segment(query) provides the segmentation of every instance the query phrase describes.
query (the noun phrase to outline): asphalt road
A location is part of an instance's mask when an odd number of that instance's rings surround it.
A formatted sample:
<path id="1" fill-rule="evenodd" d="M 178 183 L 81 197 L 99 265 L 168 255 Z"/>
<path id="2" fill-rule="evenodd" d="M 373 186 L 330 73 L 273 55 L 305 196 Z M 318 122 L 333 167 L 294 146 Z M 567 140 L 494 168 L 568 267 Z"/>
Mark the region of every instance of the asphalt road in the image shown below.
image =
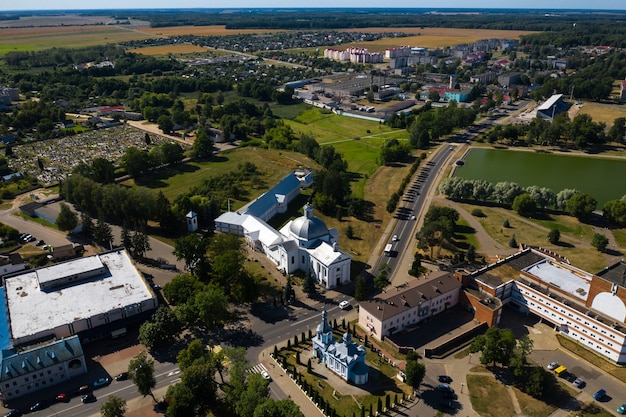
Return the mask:
<path id="1" fill-rule="evenodd" d="M 44 417 L 57 417 L 61 416 L 68 417 L 82 417 L 92 415 L 99 415 L 100 409 L 103 403 L 109 395 L 115 395 L 129 402 L 133 399 L 139 396 L 136 386 L 129 380 L 117 382 L 114 379 L 110 385 L 94 390 L 93 393 L 97 400 L 92 403 L 83 404 L 80 399 L 80 395 L 73 396 L 69 402 L 58 402 L 51 405 L 46 409 L 34 412 L 28 413 L 29 416 Z M 180 376 L 180 372 L 175 364 L 169 363 L 161 363 L 155 362 L 155 375 L 157 383 L 155 389 L 168 386 L 178 381 Z M 36 393 L 31 396 L 33 405 L 37 400 Z M 59 386 L 59 393 L 63 390 L 62 386 Z"/>
<path id="2" fill-rule="evenodd" d="M 402 252 L 412 245 L 414 238 L 415 220 L 419 215 L 422 209 L 426 206 L 430 189 L 435 183 L 439 171 L 443 169 L 448 160 L 453 153 L 456 147 L 452 145 L 444 145 L 443 149 L 437 152 L 433 158 L 419 168 L 403 196 L 394 216 L 396 223 L 388 243 L 392 244 L 391 256 L 382 255 L 374 266 L 372 272 L 375 276 L 379 274 L 381 265 L 388 264 L 388 276 L 393 276 L 396 269 L 400 262 Z M 395 235 L 398 240 L 392 240 Z"/>

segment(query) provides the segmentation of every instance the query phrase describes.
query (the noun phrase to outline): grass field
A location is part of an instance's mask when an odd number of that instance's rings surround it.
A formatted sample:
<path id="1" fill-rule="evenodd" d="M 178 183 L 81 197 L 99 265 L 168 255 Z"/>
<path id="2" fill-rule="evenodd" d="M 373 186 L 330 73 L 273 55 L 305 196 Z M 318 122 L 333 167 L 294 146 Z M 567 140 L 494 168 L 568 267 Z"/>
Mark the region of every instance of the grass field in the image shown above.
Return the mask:
<path id="1" fill-rule="evenodd" d="M 626 106 L 591 102 L 585 102 L 577 114 L 587 114 L 592 117 L 594 122 L 602 122 L 606 124 L 609 129 L 613 124 L 615 119 L 621 117 L 626 117 Z"/>
<path id="2" fill-rule="evenodd" d="M 500 417 L 511 416 L 515 414 L 515 410 L 513 406 L 507 390 L 503 384 L 496 381 L 492 375 L 485 375 L 467 374 L 467 387 L 470 393 L 470 398 L 474 411 L 483 417 Z"/>
<path id="3" fill-rule="evenodd" d="M 212 176 L 218 175 L 236 170 L 238 164 L 245 162 L 250 162 L 256 165 L 258 169 L 263 175 L 264 186 L 256 191 L 257 195 L 252 195 L 251 198 L 255 198 L 268 188 L 274 185 L 287 174 L 297 168 L 308 167 L 316 167 L 316 163 L 300 153 L 285 151 L 281 152 L 249 147 L 223 152 L 213 160 L 206 162 L 194 162 L 182 165 L 177 168 L 156 172 L 146 181 L 139 185 L 155 189 L 162 189 L 167 198 L 172 201 L 179 195 L 186 192 L 195 185 L 200 184 L 203 179 Z M 242 202 L 233 201 L 233 209 L 237 209 L 248 201 Z M 124 185 L 134 185 L 133 179 L 125 181 Z"/>
<path id="4" fill-rule="evenodd" d="M 606 265 L 606 260 L 603 254 L 589 246 L 594 233 L 591 226 L 579 222 L 570 216 L 552 214 L 547 218 L 538 220 L 523 218 L 510 210 L 466 204 L 460 204 L 464 209 L 471 213 L 474 208 L 480 208 L 487 217 L 478 218 L 485 231 L 494 239 L 506 247 L 514 235 L 517 242 L 535 246 L 548 247 L 563 256 L 567 257 L 573 265 L 590 272 L 601 271 Z M 547 239 L 548 231 L 554 227 L 561 231 L 561 244 L 557 246 L 550 245 Z M 503 224 L 506 219 L 510 222 L 510 228 L 504 228 Z M 476 251 L 480 252 L 479 246 Z"/>
<path id="5" fill-rule="evenodd" d="M 153 38 L 152 35 L 115 26 L 103 26 L 66 26 L 19 28 L 0 28 L 0 55 L 13 51 L 31 51 L 47 49 L 54 47 L 82 47 L 134 40 Z"/>

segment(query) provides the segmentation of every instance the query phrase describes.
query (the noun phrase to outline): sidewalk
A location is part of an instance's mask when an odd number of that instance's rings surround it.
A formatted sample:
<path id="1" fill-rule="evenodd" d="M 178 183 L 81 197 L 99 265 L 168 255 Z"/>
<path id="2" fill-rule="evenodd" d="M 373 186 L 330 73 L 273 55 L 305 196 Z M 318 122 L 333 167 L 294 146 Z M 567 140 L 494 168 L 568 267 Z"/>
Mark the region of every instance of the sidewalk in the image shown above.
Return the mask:
<path id="1" fill-rule="evenodd" d="M 286 373 L 282 369 L 271 356 L 274 348 L 267 348 L 259 354 L 258 362 L 263 364 L 270 375 L 275 384 L 279 386 L 282 391 L 293 401 L 298 405 L 302 413 L 307 417 L 324 417 L 324 415 L 313 403 L 306 395 Z"/>

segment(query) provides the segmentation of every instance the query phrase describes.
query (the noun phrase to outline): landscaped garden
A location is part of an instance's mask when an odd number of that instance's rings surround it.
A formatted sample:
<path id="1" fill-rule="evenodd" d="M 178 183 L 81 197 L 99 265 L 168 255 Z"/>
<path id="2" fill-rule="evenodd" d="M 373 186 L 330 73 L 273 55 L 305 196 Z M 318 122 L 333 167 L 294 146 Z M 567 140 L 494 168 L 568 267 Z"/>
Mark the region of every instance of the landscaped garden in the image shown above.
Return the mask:
<path id="1" fill-rule="evenodd" d="M 340 384 L 347 383 L 327 369 L 325 364 L 312 357 L 312 332 L 290 339 L 282 349 L 275 348 L 274 355 L 275 360 L 282 366 L 318 406 L 330 416 L 372 416 L 406 400 L 412 392 L 412 388 L 397 378 L 398 368 L 378 354 L 365 338 L 362 342 L 367 345 L 366 364 L 370 367 L 369 376 L 369 382 L 363 386 L 363 394 L 340 394 L 345 391 L 330 383 L 331 378 L 337 380 Z M 342 322 L 339 326 L 335 321 L 333 325 L 333 335 L 338 341 L 348 329 Z"/>

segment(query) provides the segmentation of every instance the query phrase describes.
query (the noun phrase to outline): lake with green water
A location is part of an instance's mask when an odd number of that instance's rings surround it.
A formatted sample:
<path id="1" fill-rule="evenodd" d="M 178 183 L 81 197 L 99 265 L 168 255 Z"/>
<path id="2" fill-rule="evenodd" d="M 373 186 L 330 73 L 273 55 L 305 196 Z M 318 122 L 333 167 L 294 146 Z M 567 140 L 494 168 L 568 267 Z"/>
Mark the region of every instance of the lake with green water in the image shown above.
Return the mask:
<path id="1" fill-rule="evenodd" d="M 598 208 L 602 207 L 605 202 L 620 198 L 626 194 L 626 160 L 622 160 L 587 156 L 574 156 L 521 151 L 485 149 L 470 149 L 464 159 L 465 165 L 456 169 L 455 176 L 466 179 L 476 179 L 485 180 L 493 184 L 504 181 L 514 182 L 524 187 L 532 185 L 549 188 L 556 193 L 567 188 L 577 189 L 594 197 L 598 202 Z"/>

